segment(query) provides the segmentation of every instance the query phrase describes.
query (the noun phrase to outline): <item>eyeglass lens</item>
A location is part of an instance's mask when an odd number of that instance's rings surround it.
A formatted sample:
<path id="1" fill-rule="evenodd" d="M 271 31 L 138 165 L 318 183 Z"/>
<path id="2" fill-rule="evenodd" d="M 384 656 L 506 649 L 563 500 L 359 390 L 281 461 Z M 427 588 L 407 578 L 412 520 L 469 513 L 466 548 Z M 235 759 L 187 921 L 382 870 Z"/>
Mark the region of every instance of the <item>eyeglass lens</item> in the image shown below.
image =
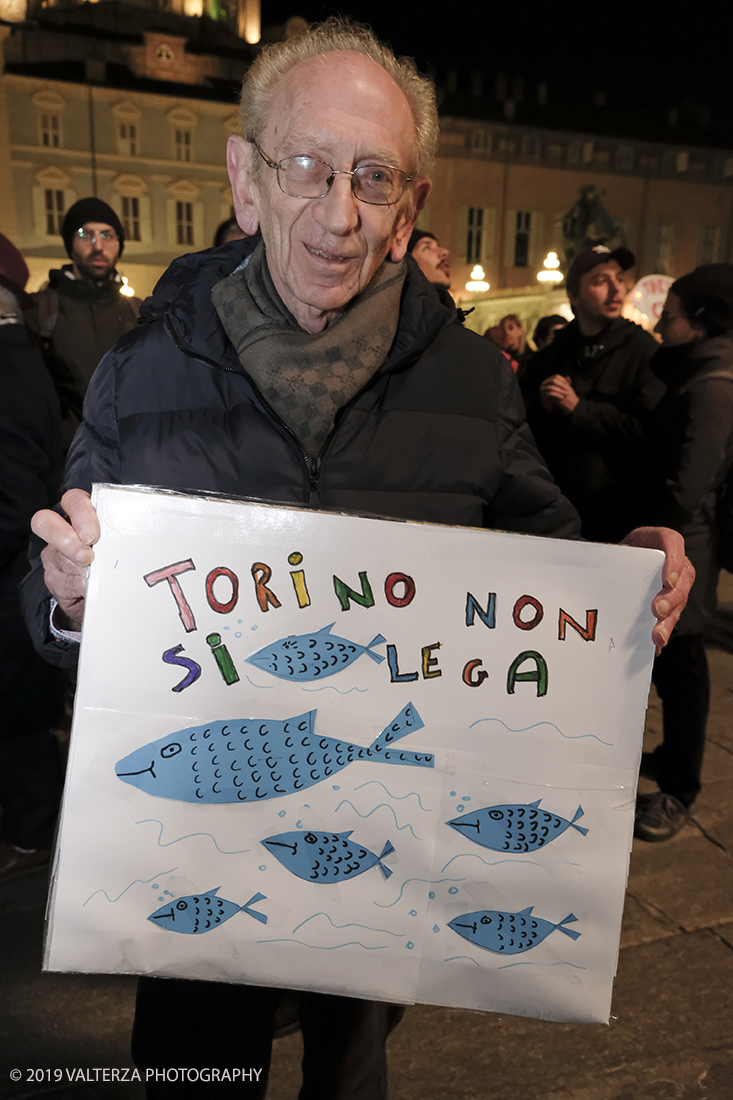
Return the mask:
<path id="1" fill-rule="evenodd" d="M 77 232 L 77 236 L 84 241 L 94 241 L 98 238 L 103 241 L 108 242 L 112 242 L 118 239 L 116 234 L 113 230 L 91 231 L 81 228 Z"/>
<path id="2" fill-rule="evenodd" d="M 292 197 L 311 198 L 322 197 L 327 194 L 336 174 L 350 174 L 355 195 L 361 201 L 376 205 L 389 205 L 399 200 L 406 189 L 407 178 L 401 170 L 381 165 L 367 165 L 359 167 L 352 173 L 340 173 L 321 160 L 307 156 L 296 156 L 283 159 L 277 166 L 279 182 L 283 190 Z"/>

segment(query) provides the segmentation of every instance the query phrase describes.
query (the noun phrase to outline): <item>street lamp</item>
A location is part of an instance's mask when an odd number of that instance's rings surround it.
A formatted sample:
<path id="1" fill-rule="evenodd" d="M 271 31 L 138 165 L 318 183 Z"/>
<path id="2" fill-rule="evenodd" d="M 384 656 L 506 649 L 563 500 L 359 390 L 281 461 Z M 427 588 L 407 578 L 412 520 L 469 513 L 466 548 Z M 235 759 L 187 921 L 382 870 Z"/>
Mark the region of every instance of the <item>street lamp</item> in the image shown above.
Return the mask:
<path id="1" fill-rule="evenodd" d="M 481 265 L 477 264 L 473 268 L 470 279 L 466 284 L 466 290 L 473 292 L 484 292 L 489 290 L 490 285 L 486 280 L 485 274 Z"/>
<path id="2" fill-rule="evenodd" d="M 548 283 L 558 283 L 562 281 L 564 277 L 562 273 L 558 270 L 560 265 L 556 252 L 549 252 L 543 263 L 543 269 L 537 275 L 538 281 Z"/>

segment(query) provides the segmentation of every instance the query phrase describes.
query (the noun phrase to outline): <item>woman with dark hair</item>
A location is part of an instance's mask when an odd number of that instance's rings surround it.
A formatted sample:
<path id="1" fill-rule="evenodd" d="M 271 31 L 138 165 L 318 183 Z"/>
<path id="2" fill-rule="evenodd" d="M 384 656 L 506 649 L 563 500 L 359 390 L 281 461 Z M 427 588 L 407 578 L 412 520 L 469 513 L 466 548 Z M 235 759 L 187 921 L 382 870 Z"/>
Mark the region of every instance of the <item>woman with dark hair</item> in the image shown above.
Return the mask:
<path id="1" fill-rule="evenodd" d="M 699 791 L 709 699 L 709 675 L 701 631 L 715 608 L 719 567 L 715 513 L 717 498 L 733 463 L 733 264 L 711 264 L 700 267 L 672 284 L 656 331 L 662 336 L 662 346 L 650 365 L 669 388 L 654 412 L 650 428 L 646 491 L 650 523 L 662 523 L 681 532 L 697 574 L 688 603 L 667 646 L 655 660 L 652 678 L 661 699 L 663 710 L 663 742 L 653 753 L 643 755 L 642 772 L 657 781 L 660 791 L 638 801 L 635 835 L 652 842 L 674 836 L 686 819 L 686 813 Z"/>

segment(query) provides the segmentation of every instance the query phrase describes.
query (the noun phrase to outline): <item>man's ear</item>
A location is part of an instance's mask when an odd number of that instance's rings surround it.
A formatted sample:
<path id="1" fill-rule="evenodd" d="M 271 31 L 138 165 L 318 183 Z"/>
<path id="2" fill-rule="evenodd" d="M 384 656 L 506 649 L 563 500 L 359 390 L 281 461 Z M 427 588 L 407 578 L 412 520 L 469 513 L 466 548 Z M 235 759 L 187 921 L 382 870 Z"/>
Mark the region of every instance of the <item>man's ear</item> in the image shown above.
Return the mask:
<path id="1" fill-rule="evenodd" d="M 253 146 L 243 138 L 237 135 L 231 135 L 227 143 L 227 168 L 230 181 L 236 218 L 241 229 L 249 236 L 257 231 L 259 220 L 254 195 L 251 174 L 251 161 Z"/>
<path id="2" fill-rule="evenodd" d="M 414 195 L 414 201 L 411 214 L 404 216 L 404 220 L 400 222 L 394 236 L 390 252 L 390 259 L 394 262 L 399 262 L 404 258 L 411 233 L 420 214 L 424 208 L 432 187 L 431 180 L 422 180 L 415 186 Z"/>

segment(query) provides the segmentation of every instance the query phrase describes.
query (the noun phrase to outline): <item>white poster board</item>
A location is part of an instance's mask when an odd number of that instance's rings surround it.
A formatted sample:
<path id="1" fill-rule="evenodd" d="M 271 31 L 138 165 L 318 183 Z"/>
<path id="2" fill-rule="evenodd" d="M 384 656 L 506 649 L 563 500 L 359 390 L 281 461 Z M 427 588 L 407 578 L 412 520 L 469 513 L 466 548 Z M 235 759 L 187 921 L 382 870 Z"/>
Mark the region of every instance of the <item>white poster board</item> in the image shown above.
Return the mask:
<path id="1" fill-rule="evenodd" d="M 653 651 L 651 599 L 659 589 L 662 554 L 654 551 L 357 517 L 114 486 L 97 486 L 93 494 L 103 531 L 90 572 L 68 776 L 50 904 L 45 966 L 51 970 L 162 975 L 311 989 L 393 1001 L 450 1005 L 570 1021 L 608 1020 L 633 826 L 636 781 Z"/>

